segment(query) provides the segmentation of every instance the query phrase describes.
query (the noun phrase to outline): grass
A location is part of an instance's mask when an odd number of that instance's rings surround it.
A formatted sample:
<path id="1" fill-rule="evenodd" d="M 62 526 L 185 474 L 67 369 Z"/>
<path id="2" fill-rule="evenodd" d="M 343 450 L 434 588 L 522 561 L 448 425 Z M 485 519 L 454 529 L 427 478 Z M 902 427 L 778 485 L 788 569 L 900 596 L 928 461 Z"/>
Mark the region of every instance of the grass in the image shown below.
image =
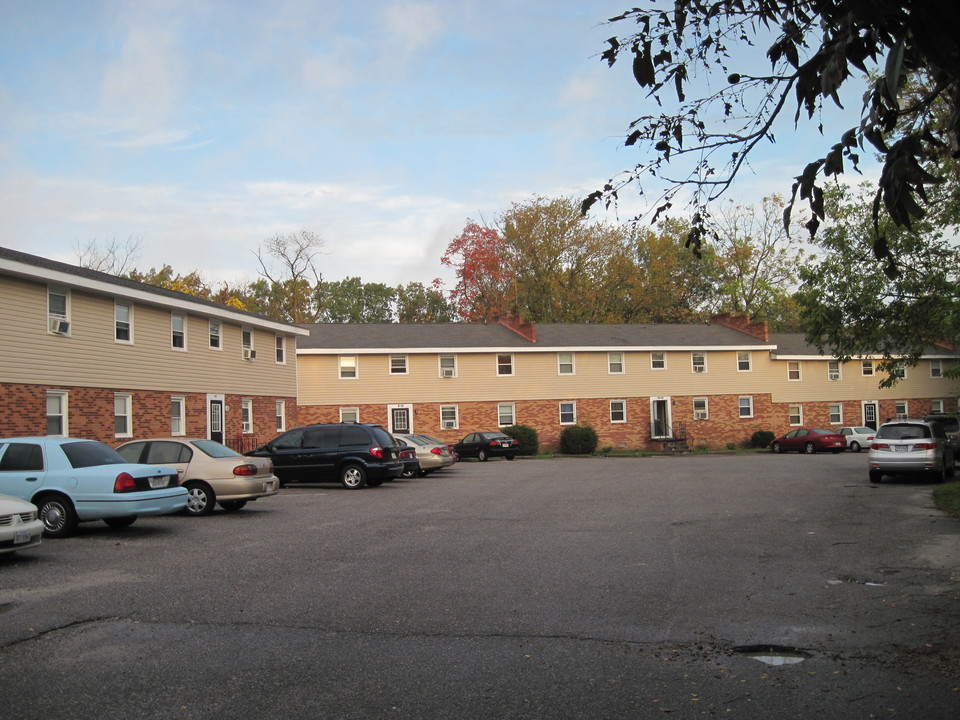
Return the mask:
<path id="1" fill-rule="evenodd" d="M 933 497 L 936 507 L 953 517 L 960 519 L 960 481 L 954 481 L 937 486 L 933 491 Z"/>

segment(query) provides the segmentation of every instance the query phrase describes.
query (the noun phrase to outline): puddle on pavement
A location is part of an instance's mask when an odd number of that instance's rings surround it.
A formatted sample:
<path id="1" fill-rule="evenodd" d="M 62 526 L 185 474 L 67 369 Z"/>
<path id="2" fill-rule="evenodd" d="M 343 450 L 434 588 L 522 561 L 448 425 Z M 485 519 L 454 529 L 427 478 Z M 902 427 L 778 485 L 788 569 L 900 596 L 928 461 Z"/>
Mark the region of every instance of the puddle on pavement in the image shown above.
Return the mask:
<path id="1" fill-rule="evenodd" d="M 753 645 L 733 648 L 734 652 L 771 666 L 781 666 L 798 664 L 809 658 L 809 654 L 800 649 L 769 645 Z"/>

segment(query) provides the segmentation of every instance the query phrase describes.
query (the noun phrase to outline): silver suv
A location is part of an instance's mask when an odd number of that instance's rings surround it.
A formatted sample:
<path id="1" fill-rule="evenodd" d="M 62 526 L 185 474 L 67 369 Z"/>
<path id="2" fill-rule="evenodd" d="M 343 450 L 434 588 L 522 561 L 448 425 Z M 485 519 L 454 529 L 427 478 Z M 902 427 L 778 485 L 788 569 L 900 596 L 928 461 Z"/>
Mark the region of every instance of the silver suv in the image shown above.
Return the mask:
<path id="1" fill-rule="evenodd" d="M 936 483 L 954 475 L 955 467 L 954 449 L 942 425 L 937 422 L 922 420 L 898 420 L 885 423 L 878 429 L 870 446 L 868 458 L 870 483 L 879 483 L 884 475 L 921 474 L 932 476 Z"/>

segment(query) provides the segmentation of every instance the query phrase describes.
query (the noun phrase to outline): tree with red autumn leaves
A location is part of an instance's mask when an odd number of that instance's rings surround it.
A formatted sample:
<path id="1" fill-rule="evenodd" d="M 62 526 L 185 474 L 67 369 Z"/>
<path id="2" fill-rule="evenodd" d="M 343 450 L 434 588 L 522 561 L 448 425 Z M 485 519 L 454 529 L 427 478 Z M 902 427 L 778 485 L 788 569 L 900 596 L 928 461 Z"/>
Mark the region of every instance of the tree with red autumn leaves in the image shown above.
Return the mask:
<path id="1" fill-rule="evenodd" d="M 451 241 L 441 259 L 443 265 L 455 269 L 457 283 L 449 295 L 455 304 L 459 317 L 465 321 L 482 321 L 515 311 L 511 303 L 510 290 L 513 274 L 508 268 L 507 247 L 499 231 L 469 220 L 462 233 Z"/>

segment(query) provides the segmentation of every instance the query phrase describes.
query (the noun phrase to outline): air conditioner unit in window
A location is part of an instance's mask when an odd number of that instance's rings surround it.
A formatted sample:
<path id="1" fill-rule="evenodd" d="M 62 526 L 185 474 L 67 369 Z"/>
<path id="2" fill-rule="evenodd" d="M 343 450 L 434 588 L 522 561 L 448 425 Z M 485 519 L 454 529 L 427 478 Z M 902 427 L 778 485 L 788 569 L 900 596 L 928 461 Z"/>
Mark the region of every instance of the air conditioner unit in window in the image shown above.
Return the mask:
<path id="1" fill-rule="evenodd" d="M 694 414 L 694 420 L 708 420 L 708 413 L 705 411 L 696 411 Z"/>
<path id="2" fill-rule="evenodd" d="M 450 368 L 443 368 L 441 375 L 444 378 L 453 378 L 455 373 L 454 369 Z"/>
<path id="3" fill-rule="evenodd" d="M 49 320 L 49 328 L 50 332 L 64 335 L 69 333 L 70 325 L 69 321 L 56 317 L 51 317 Z"/>
<path id="4" fill-rule="evenodd" d="M 256 358 L 256 351 L 248 348 L 243 348 L 243 359 L 251 360 Z"/>
<path id="5" fill-rule="evenodd" d="M 454 429 L 455 427 L 455 422 L 453 421 L 445 421 L 444 424 L 444 428 L 447 429 Z"/>
<path id="6" fill-rule="evenodd" d="M 694 366 L 692 370 L 696 373 L 704 373 L 705 371 L 705 367 L 703 366 Z"/>

